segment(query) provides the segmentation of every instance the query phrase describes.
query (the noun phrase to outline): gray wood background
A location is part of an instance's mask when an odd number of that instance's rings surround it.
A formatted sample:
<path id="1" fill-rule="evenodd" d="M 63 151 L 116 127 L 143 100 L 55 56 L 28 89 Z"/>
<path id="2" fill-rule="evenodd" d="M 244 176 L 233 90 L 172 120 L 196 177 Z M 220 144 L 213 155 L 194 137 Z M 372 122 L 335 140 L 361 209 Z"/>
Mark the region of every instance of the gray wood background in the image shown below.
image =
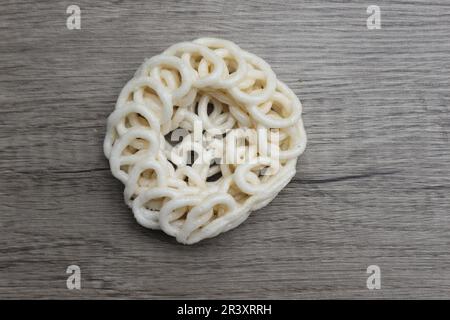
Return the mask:
<path id="1" fill-rule="evenodd" d="M 0 19 L 0 298 L 437 298 L 450 298 L 450 150 L 449 145 L 450 123 L 450 2 L 446 0 L 420 1 L 240 1 L 57 1 L 1 0 Z M 153 56 L 175 42 L 211 35 L 232 40 L 269 61 L 277 75 L 299 95 L 304 105 L 304 118 L 310 142 L 299 164 L 297 176 L 269 206 L 254 213 L 240 228 L 194 246 L 182 246 L 162 233 L 138 226 L 122 199 L 123 186 L 112 177 L 101 149 L 107 115 L 112 111 L 118 92 L 145 58 Z M 82 267 L 82 290 L 67 290 L 65 269 L 73 263 Z M 81 30 L 66 29 L 66 6 L 77 3 L 81 8 Z M 381 268 L 382 290 L 366 289 L 366 268 L 374 263 Z M 373 4 L 381 6 L 382 30 L 368 30 L 366 7 Z"/>

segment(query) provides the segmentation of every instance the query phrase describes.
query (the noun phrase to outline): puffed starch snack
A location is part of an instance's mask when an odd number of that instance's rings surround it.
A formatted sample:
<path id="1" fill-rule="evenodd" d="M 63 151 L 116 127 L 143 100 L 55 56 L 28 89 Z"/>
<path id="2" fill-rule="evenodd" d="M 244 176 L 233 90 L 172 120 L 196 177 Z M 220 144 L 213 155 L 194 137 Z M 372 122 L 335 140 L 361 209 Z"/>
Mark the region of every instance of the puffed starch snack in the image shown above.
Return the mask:
<path id="1" fill-rule="evenodd" d="M 161 54 L 145 61 L 121 91 L 113 113 L 109 116 L 104 144 L 104 152 L 110 163 L 112 174 L 125 185 L 124 195 L 125 201 L 132 210 L 138 223 L 147 228 L 160 229 L 185 244 L 192 244 L 206 238 L 214 237 L 239 225 L 249 216 L 250 212 L 266 206 L 295 175 L 297 158 L 305 150 L 306 136 L 301 117 L 302 107 L 298 98 L 284 83 L 277 79 L 270 66 L 261 58 L 242 49 L 230 41 L 212 38 L 201 38 L 194 41 L 175 44 Z"/>

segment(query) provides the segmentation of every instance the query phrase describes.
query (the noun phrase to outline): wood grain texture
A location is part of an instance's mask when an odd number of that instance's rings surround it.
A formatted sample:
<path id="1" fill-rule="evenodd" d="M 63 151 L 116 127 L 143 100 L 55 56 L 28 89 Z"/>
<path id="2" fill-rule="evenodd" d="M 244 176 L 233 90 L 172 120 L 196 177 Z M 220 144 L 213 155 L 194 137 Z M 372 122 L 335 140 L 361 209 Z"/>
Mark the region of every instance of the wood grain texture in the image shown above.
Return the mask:
<path id="1" fill-rule="evenodd" d="M 76 2 L 2 0 L 0 16 L 0 298 L 364 298 L 450 298 L 450 141 L 450 4 L 447 0 L 417 1 L 283 1 L 98 1 L 76 0 L 82 11 L 81 31 L 66 29 L 66 7 Z M 106 120 L 122 87 L 145 58 L 153 56 L 175 42 L 211 35 L 228 39 L 266 59 L 277 73 L 302 99 L 309 144 L 298 165 L 298 174 L 270 205 L 258 211 L 235 230 L 193 246 L 182 246 L 163 233 L 144 229 L 137 224 L 122 199 L 122 184 L 113 178 L 101 149 Z M 82 290 L 67 291 L 65 270 L 72 263 L 82 267 Z M 369 291 L 366 287 L 366 267 L 372 264 L 381 266 L 382 290 Z M 381 7 L 382 30 L 366 29 L 366 8 L 373 3 Z"/>

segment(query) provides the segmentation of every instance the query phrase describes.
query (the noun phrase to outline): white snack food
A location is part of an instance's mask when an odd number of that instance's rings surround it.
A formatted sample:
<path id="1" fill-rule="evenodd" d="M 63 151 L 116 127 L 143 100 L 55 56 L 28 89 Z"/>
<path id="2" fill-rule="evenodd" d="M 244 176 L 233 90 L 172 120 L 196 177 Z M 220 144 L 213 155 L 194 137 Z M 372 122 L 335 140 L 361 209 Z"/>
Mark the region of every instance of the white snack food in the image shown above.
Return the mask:
<path id="1" fill-rule="evenodd" d="M 184 42 L 173 45 L 161 54 L 145 61 L 121 91 L 113 113 L 109 116 L 104 144 L 104 153 L 109 160 L 112 174 L 125 185 L 124 195 L 125 201 L 132 209 L 137 222 L 147 228 L 162 230 L 184 244 L 193 244 L 203 239 L 212 237 L 240 225 L 251 212 L 267 205 L 295 175 L 297 158 L 306 148 L 306 135 L 301 118 L 302 106 L 296 95 L 276 77 L 269 65 L 262 59 L 242 49 L 230 41 L 213 38 L 201 38 L 190 42 Z M 181 142 L 173 147 L 165 138 L 171 134 L 179 133 L 180 128 L 185 132 Z M 197 158 L 192 165 L 186 163 L 185 157 L 193 152 L 197 153 Z M 218 162 L 217 151 L 227 159 L 233 157 L 234 161 Z M 222 141 L 213 137 L 223 137 Z"/>

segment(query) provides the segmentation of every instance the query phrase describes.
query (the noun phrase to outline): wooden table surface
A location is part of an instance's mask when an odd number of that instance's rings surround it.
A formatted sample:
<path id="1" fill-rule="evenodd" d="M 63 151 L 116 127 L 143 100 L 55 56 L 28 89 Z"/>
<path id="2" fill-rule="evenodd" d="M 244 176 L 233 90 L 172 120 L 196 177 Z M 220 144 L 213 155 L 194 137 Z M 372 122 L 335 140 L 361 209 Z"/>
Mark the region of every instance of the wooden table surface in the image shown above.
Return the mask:
<path id="1" fill-rule="evenodd" d="M 445 0 L 419 1 L 255 1 L 81 1 L 71 2 L 2 0 L 0 16 L 0 298 L 364 298 L 450 298 L 450 115 L 450 2 Z M 102 151 L 106 119 L 113 109 L 119 91 L 141 63 L 173 43 L 205 36 L 224 37 L 268 60 L 279 78 L 286 82 L 302 100 L 309 144 L 297 167 L 297 175 L 269 206 L 253 213 L 241 227 L 193 246 L 182 246 L 165 234 L 140 227 L 123 201 L 121 183 L 112 177 Z M 73 3 L 81 7 L 81 30 L 66 29 L 66 8 Z M 66 289 L 66 267 L 73 264 L 81 266 L 81 290 Z M 381 270 L 381 290 L 367 290 L 367 266 L 378 265 Z M 366 25 L 368 5 L 381 7 L 381 30 L 369 30 Z"/>

